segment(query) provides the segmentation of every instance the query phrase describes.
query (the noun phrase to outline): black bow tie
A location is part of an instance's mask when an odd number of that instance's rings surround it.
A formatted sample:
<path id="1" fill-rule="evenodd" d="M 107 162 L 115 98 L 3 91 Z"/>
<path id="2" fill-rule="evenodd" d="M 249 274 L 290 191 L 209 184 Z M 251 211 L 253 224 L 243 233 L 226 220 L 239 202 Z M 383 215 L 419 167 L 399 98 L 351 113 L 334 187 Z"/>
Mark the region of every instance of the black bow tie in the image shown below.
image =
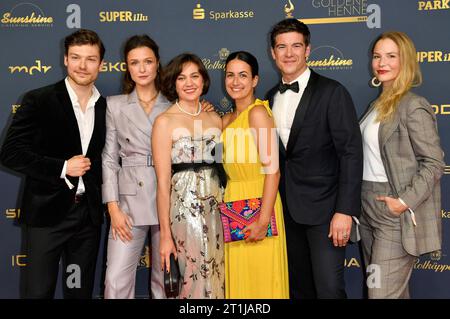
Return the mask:
<path id="1" fill-rule="evenodd" d="M 286 90 L 290 90 L 289 89 L 296 93 L 300 92 L 299 91 L 299 85 L 297 81 L 290 84 L 280 83 L 278 90 L 282 95 Z"/>

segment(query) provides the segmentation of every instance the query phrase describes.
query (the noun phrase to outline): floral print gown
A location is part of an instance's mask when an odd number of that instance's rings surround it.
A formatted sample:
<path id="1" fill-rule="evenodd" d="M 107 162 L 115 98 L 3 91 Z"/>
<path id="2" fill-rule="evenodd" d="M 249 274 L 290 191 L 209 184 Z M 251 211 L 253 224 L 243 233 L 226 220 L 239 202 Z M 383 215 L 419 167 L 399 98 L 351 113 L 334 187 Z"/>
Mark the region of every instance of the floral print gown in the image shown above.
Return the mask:
<path id="1" fill-rule="evenodd" d="M 224 254 L 223 233 L 218 204 L 222 201 L 223 189 L 220 185 L 218 174 L 213 167 L 204 167 L 180 171 L 172 175 L 170 221 L 172 234 L 177 251 L 180 272 L 183 279 L 179 298 L 193 298 L 197 299 L 224 298 L 225 283 L 224 278 Z M 172 144 L 172 164 L 199 162 L 207 156 L 211 155 L 217 143 L 218 136 L 213 135 L 196 138 L 189 136 L 179 138 Z"/>

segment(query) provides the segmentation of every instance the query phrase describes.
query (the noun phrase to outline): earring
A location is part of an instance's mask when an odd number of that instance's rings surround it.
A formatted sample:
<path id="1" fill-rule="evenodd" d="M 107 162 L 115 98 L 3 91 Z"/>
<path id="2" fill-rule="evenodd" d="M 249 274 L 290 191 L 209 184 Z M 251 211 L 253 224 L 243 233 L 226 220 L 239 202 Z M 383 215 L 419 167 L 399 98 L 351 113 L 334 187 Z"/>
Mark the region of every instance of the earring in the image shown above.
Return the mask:
<path id="1" fill-rule="evenodd" d="M 375 77 L 374 76 L 371 80 L 371 83 L 373 87 L 379 87 L 381 85 L 381 81 L 380 81 Z"/>

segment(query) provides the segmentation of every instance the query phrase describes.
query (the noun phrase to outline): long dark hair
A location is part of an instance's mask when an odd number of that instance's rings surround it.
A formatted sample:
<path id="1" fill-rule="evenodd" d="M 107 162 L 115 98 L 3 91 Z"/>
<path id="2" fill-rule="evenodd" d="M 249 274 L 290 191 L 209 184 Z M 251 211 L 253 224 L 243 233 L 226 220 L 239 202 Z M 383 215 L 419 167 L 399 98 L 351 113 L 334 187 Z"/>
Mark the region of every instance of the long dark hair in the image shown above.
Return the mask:
<path id="1" fill-rule="evenodd" d="M 155 80 L 155 84 L 156 90 L 160 91 L 161 85 L 161 69 L 159 52 L 159 48 L 155 41 L 148 36 L 149 35 L 135 35 L 129 38 L 126 42 L 124 48 L 124 57 L 126 62 L 127 60 L 128 53 L 132 50 L 136 48 L 143 47 L 147 47 L 152 50 L 156 57 L 158 65 L 157 74 Z M 135 87 L 135 83 L 132 79 L 127 67 L 127 69 L 125 72 L 122 85 L 123 85 L 123 93 L 128 94 L 132 92 Z"/>

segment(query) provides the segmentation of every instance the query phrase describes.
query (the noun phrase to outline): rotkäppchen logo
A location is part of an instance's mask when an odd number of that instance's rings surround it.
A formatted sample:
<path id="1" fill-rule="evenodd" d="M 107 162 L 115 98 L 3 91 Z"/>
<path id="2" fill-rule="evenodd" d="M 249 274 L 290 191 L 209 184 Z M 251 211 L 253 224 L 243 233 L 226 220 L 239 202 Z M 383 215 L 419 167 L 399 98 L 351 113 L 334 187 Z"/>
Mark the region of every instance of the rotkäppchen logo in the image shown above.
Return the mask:
<path id="1" fill-rule="evenodd" d="M 225 66 L 225 62 L 230 52 L 227 48 L 222 48 L 217 51 L 217 53 L 209 57 L 205 57 L 201 59 L 206 69 L 211 70 L 224 70 Z"/>

